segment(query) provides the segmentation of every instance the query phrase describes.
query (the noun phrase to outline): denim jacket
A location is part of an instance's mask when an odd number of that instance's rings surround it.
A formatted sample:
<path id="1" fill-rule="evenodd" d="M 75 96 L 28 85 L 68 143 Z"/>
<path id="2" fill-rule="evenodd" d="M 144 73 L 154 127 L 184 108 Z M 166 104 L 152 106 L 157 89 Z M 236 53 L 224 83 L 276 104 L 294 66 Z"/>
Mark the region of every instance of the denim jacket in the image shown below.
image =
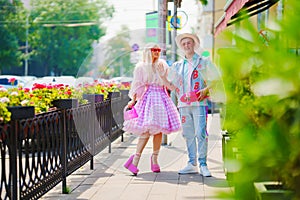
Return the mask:
<path id="1" fill-rule="evenodd" d="M 184 70 L 187 70 L 187 60 L 183 59 L 177 62 L 173 63 L 169 71 L 168 78 L 172 83 L 173 84 L 177 87 L 175 91 L 174 92 L 173 90 L 171 95 L 173 100 L 174 101 L 178 103 L 177 107 L 194 106 L 206 106 L 207 104 L 207 99 L 204 99 L 204 100 L 200 102 L 196 102 L 186 103 L 180 101 L 180 97 L 186 93 L 191 92 L 187 91 L 187 87 L 183 84 L 184 82 L 183 78 L 188 78 L 190 82 L 190 89 L 191 91 L 195 90 L 200 90 L 206 87 L 209 83 L 208 74 L 207 72 L 212 65 L 208 57 L 202 56 L 199 55 L 195 53 L 193 57 L 193 63 L 192 61 L 193 68 L 193 72 L 192 72 L 190 77 L 184 77 Z M 176 100 L 173 98 L 176 97 Z"/>

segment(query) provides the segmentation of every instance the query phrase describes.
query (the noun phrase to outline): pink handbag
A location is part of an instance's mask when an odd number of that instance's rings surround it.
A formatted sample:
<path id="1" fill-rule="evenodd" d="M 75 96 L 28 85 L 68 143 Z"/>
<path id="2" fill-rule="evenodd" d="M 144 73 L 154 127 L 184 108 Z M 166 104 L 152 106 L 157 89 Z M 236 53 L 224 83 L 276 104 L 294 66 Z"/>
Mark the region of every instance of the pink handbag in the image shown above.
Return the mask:
<path id="1" fill-rule="evenodd" d="M 133 119 L 138 117 L 138 115 L 135 108 L 134 109 L 134 105 L 131 109 L 126 106 L 125 107 L 123 112 L 124 116 L 124 120 L 128 120 Z"/>

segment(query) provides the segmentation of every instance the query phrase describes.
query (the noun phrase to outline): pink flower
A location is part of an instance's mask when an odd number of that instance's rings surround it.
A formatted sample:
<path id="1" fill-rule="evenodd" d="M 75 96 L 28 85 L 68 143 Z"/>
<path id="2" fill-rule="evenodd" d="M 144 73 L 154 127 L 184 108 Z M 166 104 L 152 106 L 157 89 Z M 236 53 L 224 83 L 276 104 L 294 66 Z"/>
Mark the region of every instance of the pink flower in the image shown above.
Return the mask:
<path id="1" fill-rule="evenodd" d="M 7 81 L 11 83 L 11 85 L 14 85 L 14 83 L 16 80 L 17 79 L 13 77 L 11 78 Z"/>
<path id="2" fill-rule="evenodd" d="M 30 101 L 26 99 L 22 101 L 21 102 L 22 107 L 23 106 L 28 104 L 29 102 Z"/>
<path id="3" fill-rule="evenodd" d="M 2 87 L 0 87 L 0 92 L 7 92 L 8 90 L 6 88 Z"/>
<path id="4" fill-rule="evenodd" d="M 18 96 L 18 92 L 14 91 L 13 92 L 12 91 L 10 95 L 14 96 Z"/>
<path id="5" fill-rule="evenodd" d="M 0 98 L 0 102 L 3 103 L 8 103 L 10 101 L 9 98 L 5 97 L 1 97 L 3 98 Z"/>

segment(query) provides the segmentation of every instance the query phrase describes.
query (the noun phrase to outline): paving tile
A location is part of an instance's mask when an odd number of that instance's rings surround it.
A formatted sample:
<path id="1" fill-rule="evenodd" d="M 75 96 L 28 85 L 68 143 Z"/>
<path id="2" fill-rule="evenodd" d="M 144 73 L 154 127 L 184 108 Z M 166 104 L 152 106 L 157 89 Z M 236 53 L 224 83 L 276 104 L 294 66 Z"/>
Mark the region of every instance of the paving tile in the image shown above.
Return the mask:
<path id="1" fill-rule="evenodd" d="M 130 184 L 125 188 L 126 189 L 122 191 L 122 195 L 120 197 L 121 200 L 129 200 L 127 199 L 134 200 L 138 200 L 147 199 L 150 191 L 151 191 L 152 185 L 153 184 Z"/>
<path id="2" fill-rule="evenodd" d="M 67 186 L 72 189 L 71 194 L 61 194 L 61 183 L 54 188 L 40 199 L 55 200 L 59 199 L 63 200 L 68 199 L 115 200 L 188 200 L 196 199 L 218 200 L 222 197 L 228 196 L 224 199 L 231 199 L 234 190 L 228 184 L 223 170 L 222 151 L 222 147 L 219 120 L 218 114 L 214 114 L 213 118 L 210 114 L 208 121 L 209 134 L 208 153 L 208 167 L 212 173 L 212 177 L 204 177 L 199 174 L 178 175 L 178 170 L 185 167 L 188 159 L 184 140 L 181 133 L 177 132 L 167 136 L 167 145 L 161 146 L 159 157 L 159 162 L 161 169 L 161 173 L 153 173 L 150 168 L 150 159 L 152 152 L 152 139 L 150 139 L 143 153 L 138 167 L 140 171 L 136 177 L 130 172 L 122 166 L 135 151 L 138 137 L 128 133 L 124 133 L 124 143 L 119 139 L 112 143 L 111 152 L 108 152 L 108 147 L 94 157 L 94 169 L 90 170 L 90 164 L 87 163 L 67 178 Z"/>

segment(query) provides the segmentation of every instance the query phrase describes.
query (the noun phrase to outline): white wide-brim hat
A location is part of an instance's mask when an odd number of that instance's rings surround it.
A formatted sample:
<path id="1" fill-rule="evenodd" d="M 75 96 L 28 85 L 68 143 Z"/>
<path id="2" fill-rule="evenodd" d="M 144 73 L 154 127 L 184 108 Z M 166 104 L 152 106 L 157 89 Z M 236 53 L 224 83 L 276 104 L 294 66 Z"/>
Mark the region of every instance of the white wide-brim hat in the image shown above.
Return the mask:
<path id="1" fill-rule="evenodd" d="M 198 36 L 195 35 L 190 33 L 184 33 L 182 34 L 181 34 L 177 36 L 176 36 L 175 40 L 177 45 L 180 49 L 184 49 L 183 48 L 181 44 L 181 40 L 185 38 L 189 38 L 193 39 L 193 40 L 195 44 L 194 48 L 195 50 L 199 48 L 200 46 L 200 41 L 198 37 Z"/>

